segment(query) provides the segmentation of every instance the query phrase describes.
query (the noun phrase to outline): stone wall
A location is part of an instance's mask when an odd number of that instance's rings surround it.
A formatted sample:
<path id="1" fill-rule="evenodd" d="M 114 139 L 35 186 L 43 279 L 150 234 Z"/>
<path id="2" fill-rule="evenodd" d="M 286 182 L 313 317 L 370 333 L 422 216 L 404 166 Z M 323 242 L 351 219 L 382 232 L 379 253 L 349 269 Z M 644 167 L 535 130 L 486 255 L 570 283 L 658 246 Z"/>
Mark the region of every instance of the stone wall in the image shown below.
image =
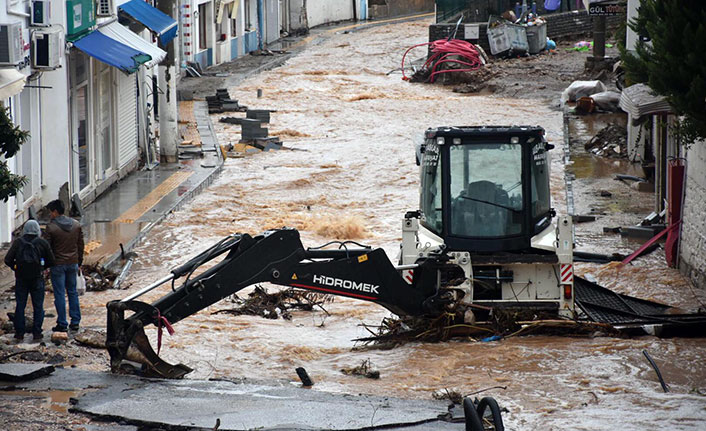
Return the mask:
<path id="1" fill-rule="evenodd" d="M 687 154 L 687 174 L 685 199 L 683 207 L 683 220 L 680 249 L 679 262 L 680 271 L 686 276 L 697 286 L 701 288 L 706 288 L 706 177 L 706 142 L 701 141 L 692 145 Z"/>
<path id="2" fill-rule="evenodd" d="M 552 39 L 558 39 L 572 36 L 575 37 L 582 34 L 588 34 L 592 33 L 593 24 L 592 19 L 584 9 L 580 11 L 574 11 L 543 15 L 547 22 L 547 36 Z M 464 30 L 464 24 L 460 25 L 456 36 L 457 39 L 462 39 L 481 45 L 488 53 L 490 49 L 487 34 L 487 23 L 476 23 L 479 27 L 479 39 L 465 39 Z M 447 37 L 454 31 L 456 24 L 442 23 L 440 24 L 432 24 L 429 29 L 429 40 L 432 41 Z M 625 15 L 607 16 L 607 28 L 616 28 L 627 20 Z"/>

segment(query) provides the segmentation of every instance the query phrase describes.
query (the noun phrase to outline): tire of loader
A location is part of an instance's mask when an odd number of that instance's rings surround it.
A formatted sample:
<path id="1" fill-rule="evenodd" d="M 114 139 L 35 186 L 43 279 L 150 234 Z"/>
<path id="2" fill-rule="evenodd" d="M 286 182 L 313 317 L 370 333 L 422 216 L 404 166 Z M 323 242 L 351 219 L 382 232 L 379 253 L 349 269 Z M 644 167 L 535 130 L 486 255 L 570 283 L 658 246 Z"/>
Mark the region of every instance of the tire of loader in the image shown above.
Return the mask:
<path id="1" fill-rule="evenodd" d="M 463 405 L 465 420 L 465 431 L 484 431 L 483 424 L 479 416 L 474 403 L 471 398 L 465 398 L 463 401 Z"/>
<path id="2" fill-rule="evenodd" d="M 504 427 L 499 406 L 495 399 L 491 397 L 483 397 L 477 405 L 477 413 L 483 425 L 488 427 L 482 429 L 488 429 L 496 431 L 504 431 Z M 489 408 L 490 412 L 487 412 Z M 490 414 L 486 416 L 486 413 Z"/>

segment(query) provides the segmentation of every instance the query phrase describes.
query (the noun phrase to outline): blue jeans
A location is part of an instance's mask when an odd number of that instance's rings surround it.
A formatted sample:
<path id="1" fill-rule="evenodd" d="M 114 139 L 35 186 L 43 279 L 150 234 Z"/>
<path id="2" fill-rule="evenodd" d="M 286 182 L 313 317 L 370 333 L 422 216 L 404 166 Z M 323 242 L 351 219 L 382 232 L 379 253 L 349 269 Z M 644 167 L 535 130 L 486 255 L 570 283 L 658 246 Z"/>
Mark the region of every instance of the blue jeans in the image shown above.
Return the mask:
<path id="1" fill-rule="evenodd" d="M 58 265 L 51 267 L 51 278 L 54 295 L 54 302 L 57 313 L 57 326 L 68 327 L 66 312 L 66 304 L 65 299 L 68 294 L 69 308 L 69 314 L 71 321 L 71 325 L 79 325 L 81 317 L 79 301 L 76 284 L 78 269 L 78 264 L 67 264 L 65 265 Z"/>
<path id="2" fill-rule="evenodd" d="M 15 333 L 22 335 L 25 333 L 25 310 L 28 298 L 31 295 L 33 310 L 33 322 L 32 333 L 36 335 L 41 335 L 44 316 L 43 304 L 45 295 L 44 288 L 44 281 L 42 277 L 34 279 L 24 279 L 16 278 L 15 292 L 16 298 L 16 303 L 14 323 Z"/>

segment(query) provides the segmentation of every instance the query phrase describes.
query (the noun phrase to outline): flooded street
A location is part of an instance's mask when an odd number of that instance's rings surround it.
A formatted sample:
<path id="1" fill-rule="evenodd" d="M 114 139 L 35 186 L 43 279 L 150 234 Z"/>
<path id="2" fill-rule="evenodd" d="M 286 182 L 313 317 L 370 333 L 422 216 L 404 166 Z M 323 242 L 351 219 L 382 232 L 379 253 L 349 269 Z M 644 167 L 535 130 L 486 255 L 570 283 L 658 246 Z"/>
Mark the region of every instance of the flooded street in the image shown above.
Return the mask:
<path id="1" fill-rule="evenodd" d="M 305 248 L 317 246 L 335 239 L 349 239 L 384 249 L 392 260 L 397 255 L 404 212 L 418 208 L 418 168 L 415 164 L 414 140 L 430 126 L 530 124 L 545 127 L 548 141 L 557 147 L 552 154 L 552 201 L 559 214 L 567 213 L 564 181 L 562 112 L 551 107 L 558 95 L 548 94 L 546 99 L 532 100 L 455 94 L 446 87 L 407 83 L 395 72 L 406 47 L 427 41 L 429 21 L 416 21 L 333 35 L 313 44 L 279 68 L 259 74 L 230 89 L 231 97 L 252 108 L 273 110 L 270 135 L 279 136 L 289 149 L 228 159 L 218 180 L 190 203 L 150 232 L 136 251 L 139 256 L 127 281 L 134 291 L 166 275 L 173 268 L 232 232 L 256 233 L 286 225 L 300 230 Z M 212 313 L 234 306 L 226 299 L 175 325 L 176 335 L 164 339 L 161 356 L 169 362 L 181 362 L 195 369 L 187 379 L 223 378 L 282 379 L 298 384 L 295 367 L 305 367 L 318 390 L 426 399 L 447 388 L 464 394 L 499 386 L 487 392 L 509 411 L 503 417 L 509 430 L 643 430 L 647 429 L 702 430 L 706 421 L 706 339 L 661 339 L 647 336 L 628 339 L 527 336 L 486 343 L 467 340 L 439 343 L 414 343 L 388 350 L 366 349 L 352 340 L 370 334 L 360 324 L 376 325 L 390 313 L 378 305 L 338 297 L 325 311 L 295 312 L 291 321 Z M 572 154 L 576 213 L 587 214 L 596 206 L 596 191 L 611 186 L 625 191 L 599 208 L 609 221 L 577 225 L 577 248 L 587 251 L 630 253 L 639 243 L 603 234 L 600 226 L 636 224 L 650 211 L 651 195 L 634 197 L 639 193 L 611 179 L 610 172 L 633 173 L 630 166 L 608 167 L 603 180 L 596 180 L 595 163 Z M 662 250 L 620 271 L 593 264 L 581 264 L 580 272 L 594 274 L 602 284 L 625 293 L 687 307 L 698 307 L 693 292 L 676 270 L 666 269 Z M 84 325 L 98 327 L 105 326 L 105 302 L 128 295 L 125 291 L 108 291 L 83 296 Z M 368 359 L 380 373 L 379 381 L 342 374 L 341 368 L 353 367 Z M 240 126 L 219 123 L 216 114 L 212 118 L 221 144 L 238 143 Z M 658 364 L 672 392 L 663 394 L 655 375 L 641 351 L 647 350 Z M 151 302 L 170 291 L 166 285 L 141 299 Z M 103 371 L 109 366 L 106 362 L 90 365 Z M 156 330 L 147 331 L 156 347 Z"/>

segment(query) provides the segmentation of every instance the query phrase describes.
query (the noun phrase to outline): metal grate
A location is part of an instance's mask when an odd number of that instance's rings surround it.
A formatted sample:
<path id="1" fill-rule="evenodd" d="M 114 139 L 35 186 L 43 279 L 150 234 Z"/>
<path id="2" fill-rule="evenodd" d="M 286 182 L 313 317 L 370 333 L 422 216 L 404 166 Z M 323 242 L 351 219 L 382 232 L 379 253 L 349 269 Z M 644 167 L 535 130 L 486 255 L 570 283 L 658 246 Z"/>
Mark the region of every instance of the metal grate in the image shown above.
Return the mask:
<path id="1" fill-rule="evenodd" d="M 657 303 L 619 294 L 576 276 L 574 288 L 576 304 L 593 320 L 601 323 L 618 324 L 638 324 L 667 322 L 671 320 L 667 313 L 672 307 Z"/>

